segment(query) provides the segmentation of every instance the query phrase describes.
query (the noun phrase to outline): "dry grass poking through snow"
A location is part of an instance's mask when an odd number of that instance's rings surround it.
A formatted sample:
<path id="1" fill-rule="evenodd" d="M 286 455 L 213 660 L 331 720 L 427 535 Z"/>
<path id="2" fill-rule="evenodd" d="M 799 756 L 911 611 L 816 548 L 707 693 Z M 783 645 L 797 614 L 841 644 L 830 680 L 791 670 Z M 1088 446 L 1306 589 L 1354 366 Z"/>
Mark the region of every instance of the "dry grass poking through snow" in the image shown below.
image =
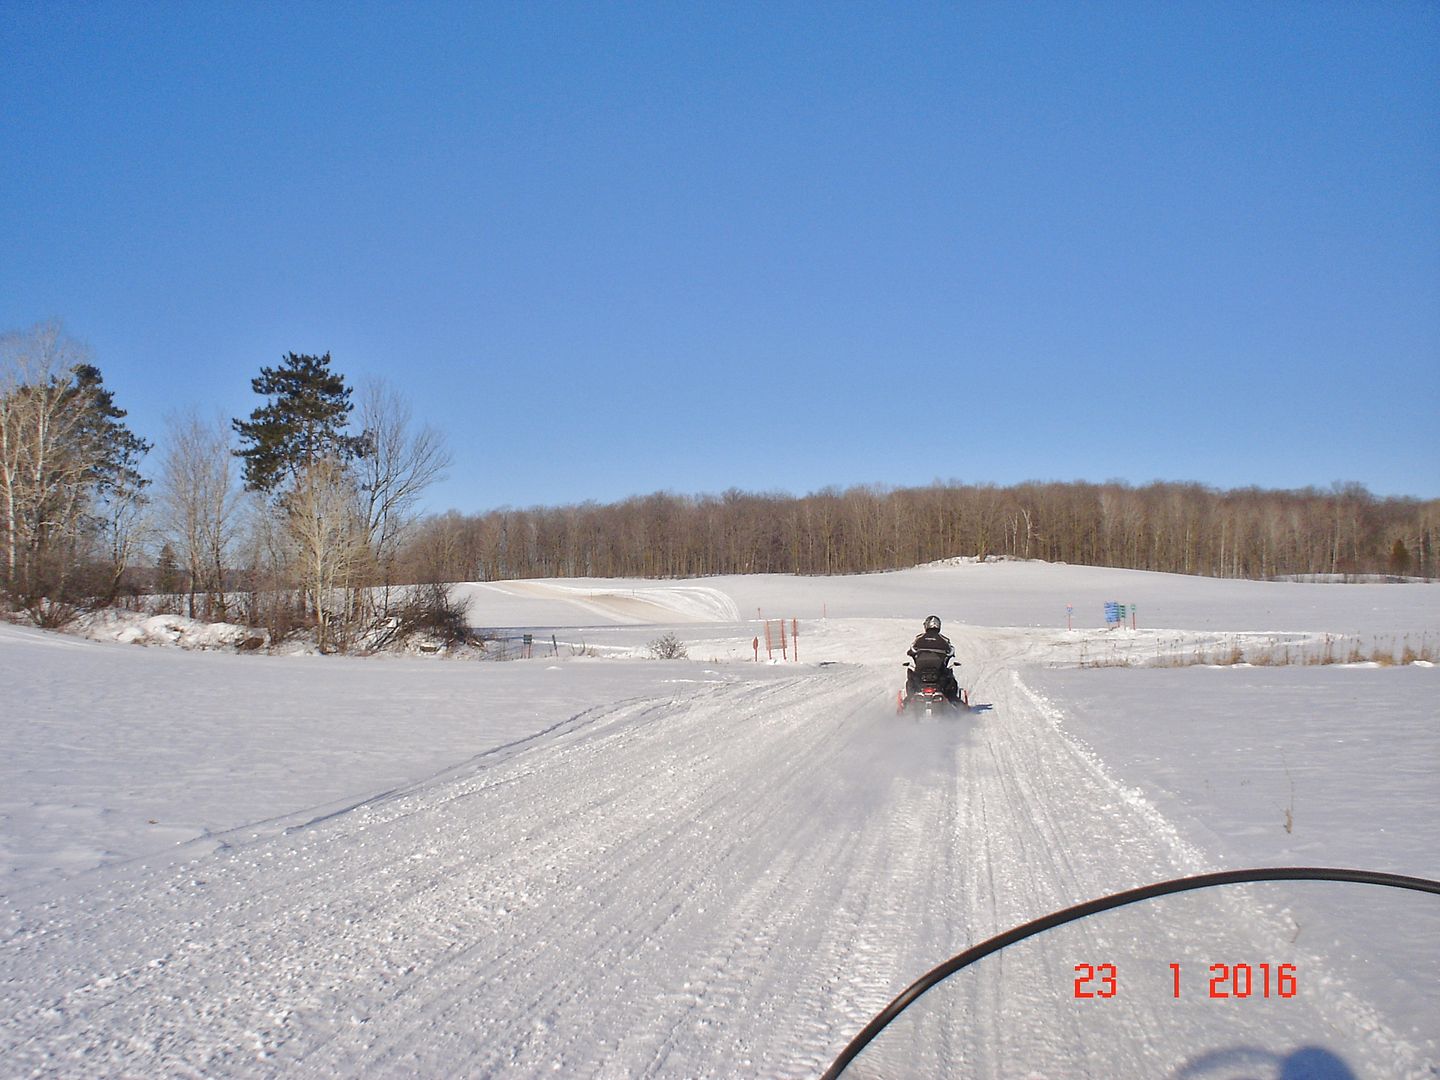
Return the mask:
<path id="1" fill-rule="evenodd" d="M 1325 635 L 1324 640 L 1299 642 L 1270 639 L 1258 641 L 1252 636 L 1235 636 L 1222 642 L 1190 648 L 1177 641 L 1171 651 L 1163 651 L 1162 642 L 1157 642 L 1154 655 L 1146 655 L 1136 650 L 1112 653 L 1100 658 L 1081 659 L 1080 667 L 1148 667 L 1171 668 L 1194 666 L 1233 666 L 1248 665 L 1257 667 L 1318 666 L 1341 664 L 1373 664 L 1384 667 L 1418 664 L 1434 665 L 1440 655 L 1440 647 L 1426 634 L 1416 643 L 1410 635 L 1370 638 Z"/>

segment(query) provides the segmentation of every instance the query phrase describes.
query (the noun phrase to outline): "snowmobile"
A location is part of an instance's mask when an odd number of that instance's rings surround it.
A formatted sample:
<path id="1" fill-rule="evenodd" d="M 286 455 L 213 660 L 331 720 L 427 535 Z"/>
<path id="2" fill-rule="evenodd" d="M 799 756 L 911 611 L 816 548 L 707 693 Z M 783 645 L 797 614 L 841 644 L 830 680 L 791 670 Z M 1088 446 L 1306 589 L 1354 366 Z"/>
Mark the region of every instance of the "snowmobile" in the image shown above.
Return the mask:
<path id="1" fill-rule="evenodd" d="M 1003 972 L 1011 980 L 1028 978 L 1033 1000 L 1050 1004 L 1053 1014 L 1079 1019 L 1082 1036 L 1089 1023 L 1103 1025 L 1104 1005 L 1086 1006 L 1091 999 L 1152 997 L 1167 1005 L 1166 1054 L 1186 1060 L 1177 1070 L 1163 1069 L 1163 1076 L 1211 1080 L 1263 1076 L 1283 1080 L 1355 1080 L 1356 1075 L 1338 1051 L 1319 1045 L 1293 1045 L 1294 997 L 1337 1008 L 1355 1008 L 1334 975 L 1356 976 L 1365 959 L 1363 948 L 1320 978 L 1307 964 L 1250 962 L 1280 957 L 1218 957 L 1202 954 L 1206 943 L 1194 918 L 1207 910 L 1192 904 L 1181 909 L 1189 931 L 1172 935 L 1175 952 L 1158 958 L 1140 949 L 1123 975 L 1124 959 L 1094 954 L 1096 937 L 1055 935 L 1048 948 L 1028 955 L 1017 945 L 1037 935 L 1120 908 L 1183 893 L 1223 891 L 1233 885 L 1320 882 L 1389 888 L 1388 917 L 1408 935 L 1433 922 L 1433 907 L 1397 904 L 1405 897 L 1440 896 L 1440 881 L 1363 869 L 1300 867 L 1266 867 L 1214 872 L 1155 883 L 1066 908 L 1021 925 L 957 954 L 913 982 L 851 1040 L 820 1080 L 918 1075 L 968 1076 L 966 1025 L 974 1021 L 975 988 L 946 983 L 953 975 L 1002 950 L 1012 950 Z M 1122 1046 L 1100 1037 L 1089 1070 L 1073 1057 L 1077 1045 L 1010 1039 L 1006 1075 L 1043 1077 L 1066 1075 L 1156 1075 L 1126 1067 Z M 1277 1037 L 1259 1045 L 1236 1044 L 1237 1016 L 1267 1010 Z M 1415 1017 L 1429 1015 L 1435 987 L 1419 976 L 1396 996 L 1407 1003 L 1413 994 Z M 1359 1029 L 1363 1038 L 1374 1037 L 1374 1016 Z M 1159 969 L 1157 978 L 1135 978 L 1141 967 Z M 1405 1042 L 1390 1047 L 1381 1042 L 1380 1051 L 1411 1048 Z M 1002 970 L 992 964 L 988 973 L 995 978 Z"/>
<path id="2" fill-rule="evenodd" d="M 944 690 L 946 684 L 954 681 L 953 657 L 940 657 L 938 653 L 917 653 L 914 665 L 908 662 L 903 666 L 907 672 L 906 686 L 897 693 L 897 714 L 912 712 L 928 718 L 938 714 L 943 715 L 967 710 L 969 705 L 967 692 L 957 687 L 954 698 L 947 697 Z"/>

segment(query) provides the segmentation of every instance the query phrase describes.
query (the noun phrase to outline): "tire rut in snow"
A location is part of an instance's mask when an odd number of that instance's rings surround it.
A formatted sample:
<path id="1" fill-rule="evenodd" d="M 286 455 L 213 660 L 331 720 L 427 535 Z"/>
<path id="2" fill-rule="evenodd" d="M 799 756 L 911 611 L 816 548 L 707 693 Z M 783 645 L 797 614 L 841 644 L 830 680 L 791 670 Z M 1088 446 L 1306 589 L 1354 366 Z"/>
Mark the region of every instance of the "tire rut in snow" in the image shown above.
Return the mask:
<path id="1" fill-rule="evenodd" d="M 0 1047 L 17 1068 L 162 1073 L 549 1072 L 558 1065 L 594 1072 L 673 1072 L 682 1059 L 723 1074 L 744 1054 L 785 1057 L 756 1016 L 769 1009 L 784 1030 L 793 993 L 814 994 L 792 942 L 814 936 L 845 887 L 833 878 L 852 859 L 849 832 L 825 816 L 823 795 L 866 710 L 846 701 L 872 695 L 861 672 L 838 672 L 820 678 L 694 691 L 679 699 L 617 706 L 539 747 L 247 846 L 151 871 L 136 867 L 30 914 L 7 959 Z"/>

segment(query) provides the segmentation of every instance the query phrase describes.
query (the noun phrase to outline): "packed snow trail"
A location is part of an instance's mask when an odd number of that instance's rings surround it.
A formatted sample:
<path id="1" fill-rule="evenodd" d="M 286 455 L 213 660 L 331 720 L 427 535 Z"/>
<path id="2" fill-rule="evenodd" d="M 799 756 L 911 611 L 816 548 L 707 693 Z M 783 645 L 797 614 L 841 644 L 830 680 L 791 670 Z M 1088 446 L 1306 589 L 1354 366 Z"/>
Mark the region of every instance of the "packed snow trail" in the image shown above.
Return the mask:
<path id="1" fill-rule="evenodd" d="M 1015 924 L 1084 899 L 1200 868 L 1150 807 L 1114 784 L 1057 727 L 1016 675 L 1005 642 L 978 632 L 956 638 L 973 698 L 994 708 L 950 723 L 914 724 L 893 717 L 897 667 L 830 666 L 787 677 L 719 684 L 677 683 L 673 693 L 598 705 L 548 733 L 335 815 L 190 860 L 109 868 L 82 888 L 27 892 L 5 901 L 6 947 L 0 961 L 0 1055 L 13 1075 L 815 1076 L 897 991 L 943 958 Z M 1066 1001 L 1074 963 L 1107 961 L 1123 948 L 1162 964 L 1200 940 L 1237 941 L 1233 956 L 1269 947 L 1264 920 L 1238 900 L 1177 922 L 1140 918 L 1112 937 L 1099 925 L 1005 961 L 993 976 L 956 985 L 947 1011 L 914 1017 L 914 1035 L 856 1063 L 855 1075 L 904 1075 L 960 1063 L 971 1076 L 1179 1076 L 1206 1051 L 1336 1044 L 1356 1077 L 1407 1075 L 1406 1049 L 1343 997 L 1287 1003 L 1278 1037 L 1274 1010 L 1234 1015 L 1218 1042 L 1207 1022 L 1174 1016 L 1155 989 L 1082 1012 Z"/>

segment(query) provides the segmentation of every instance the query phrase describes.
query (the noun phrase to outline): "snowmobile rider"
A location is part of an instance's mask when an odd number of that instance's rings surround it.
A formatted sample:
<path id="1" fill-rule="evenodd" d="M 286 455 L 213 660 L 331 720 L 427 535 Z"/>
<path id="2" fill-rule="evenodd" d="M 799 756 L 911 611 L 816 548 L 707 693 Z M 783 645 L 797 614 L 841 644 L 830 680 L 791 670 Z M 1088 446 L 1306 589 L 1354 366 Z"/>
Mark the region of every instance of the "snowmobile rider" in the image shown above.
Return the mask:
<path id="1" fill-rule="evenodd" d="M 915 665 L 907 672 L 906 685 L 907 698 L 918 690 L 921 671 L 939 672 L 939 685 L 942 692 L 951 703 L 958 703 L 960 696 L 958 684 L 951 666 L 954 656 L 953 646 L 949 639 L 940 633 L 941 621 L 937 615 L 928 615 L 924 621 L 922 634 L 916 637 L 908 652 Z"/>

